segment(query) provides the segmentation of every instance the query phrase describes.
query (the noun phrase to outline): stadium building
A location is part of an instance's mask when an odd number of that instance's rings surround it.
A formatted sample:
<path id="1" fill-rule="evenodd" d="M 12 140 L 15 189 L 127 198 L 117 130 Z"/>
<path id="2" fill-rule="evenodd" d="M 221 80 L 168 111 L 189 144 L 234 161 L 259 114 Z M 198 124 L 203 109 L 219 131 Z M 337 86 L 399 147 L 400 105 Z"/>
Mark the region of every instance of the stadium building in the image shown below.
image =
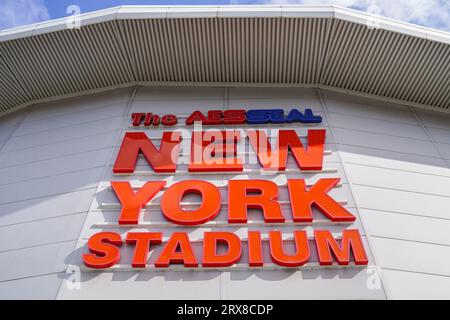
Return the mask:
<path id="1" fill-rule="evenodd" d="M 8 299 L 450 299 L 450 34 L 334 6 L 126 6 L 0 31 L 0 298 Z"/>

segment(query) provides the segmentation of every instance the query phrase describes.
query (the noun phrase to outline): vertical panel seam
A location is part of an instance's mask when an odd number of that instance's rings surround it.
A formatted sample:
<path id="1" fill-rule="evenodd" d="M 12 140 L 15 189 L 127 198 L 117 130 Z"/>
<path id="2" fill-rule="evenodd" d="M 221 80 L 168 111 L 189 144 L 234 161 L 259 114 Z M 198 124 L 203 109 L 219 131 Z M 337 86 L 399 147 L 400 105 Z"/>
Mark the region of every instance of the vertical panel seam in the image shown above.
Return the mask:
<path id="1" fill-rule="evenodd" d="M 411 112 L 423 130 L 429 140 L 433 146 L 439 157 L 443 162 L 446 167 L 446 168 L 450 168 L 448 163 L 444 156 L 440 150 L 437 145 L 438 144 L 434 139 L 422 120 L 422 119 L 415 109 L 414 107 L 408 106 L 409 111 Z"/>
<path id="2" fill-rule="evenodd" d="M 17 122 L 15 126 L 11 131 L 9 135 L 3 140 L 5 140 L 3 144 L 1 145 L 0 146 L 0 153 L 2 152 L 5 146 L 13 136 L 14 134 L 17 130 L 22 124 L 23 122 L 27 117 L 30 112 L 31 112 L 32 107 L 31 105 L 27 107 L 26 107 L 24 112 L 23 110 L 22 118 Z"/>

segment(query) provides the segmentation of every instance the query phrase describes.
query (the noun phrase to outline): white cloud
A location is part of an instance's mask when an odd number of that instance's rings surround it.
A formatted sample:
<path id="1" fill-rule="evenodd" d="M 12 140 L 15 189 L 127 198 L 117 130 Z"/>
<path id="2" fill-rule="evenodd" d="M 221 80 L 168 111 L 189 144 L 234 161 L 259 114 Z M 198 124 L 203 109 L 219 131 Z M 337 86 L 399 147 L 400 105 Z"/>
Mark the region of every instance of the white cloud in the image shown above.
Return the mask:
<path id="1" fill-rule="evenodd" d="M 368 12 L 373 14 L 375 13 L 386 17 L 426 26 L 439 29 L 450 30 L 450 1 L 446 0 L 267 0 L 267 3 L 274 4 L 296 4 L 317 5 L 324 4 L 328 5 L 333 4 Z"/>
<path id="2" fill-rule="evenodd" d="M 43 0 L 0 0 L 0 30 L 10 28 L 42 21 L 47 20 L 50 18 L 47 8 L 45 5 Z"/>

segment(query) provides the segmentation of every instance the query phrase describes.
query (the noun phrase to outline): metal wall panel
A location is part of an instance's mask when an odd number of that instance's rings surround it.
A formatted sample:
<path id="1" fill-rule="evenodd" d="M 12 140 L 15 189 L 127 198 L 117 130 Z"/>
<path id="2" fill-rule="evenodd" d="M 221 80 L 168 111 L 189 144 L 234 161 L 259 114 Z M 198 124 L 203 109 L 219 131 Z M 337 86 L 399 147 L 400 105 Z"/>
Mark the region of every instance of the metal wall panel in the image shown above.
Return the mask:
<path id="1" fill-rule="evenodd" d="M 440 146 L 445 146 L 450 124 L 441 114 L 419 111 L 413 108 L 319 90 L 291 88 L 276 89 L 144 87 L 138 89 L 133 101 L 129 103 L 131 90 L 124 91 L 111 100 L 105 95 L 86 97 L 78 104 L 75 99 L 57 102 L 33 108 L 21 122 L 13 122 L 14 129 L 0 153 L 1 194 L 0 199 L 0 227 L 2 271 L 0 282 L 0 297 L 55 298 L 58 291 L 58 298 L 207 298 L 229 299 L 238 298 L 376 298 L 448 298 L 450 294 L 446 286 L 449 242 L 446 230 L 450 200 L 446 185 L 450 183 L 450 168 Z M 85 242 L 92 233 L 109 228 L 100 224 L 117 221 L 118 207 L 104 208 L 102 204 L 118 202 L 108 184 L 111 179 L 129 180 L 137 184 L 147 180 L 165 178 L 169 183 L 193 177 L 185 174 L 178 174 L 173 177 L 152 175 L 124 177 L 112 175 L 111 170 L 123 133 L 129 129 L 130 112 L 147 111 L 160 113 L 173 112 L 184 117 L 195 109 L 259 108 L 313 108 L 325 118 L 322 127 L 327 129 L 325 168 L 334 168 L 338 171 L 312 174 L 298 173 L 291 177 L 305 178 L 312 182 L 321 177 L 342 176 L 342 186 L 331 193 L 335 198 L 348 200 L 346 206 L 358 218 L 354 224 L 346 226 L 361 229 L 370 260 L 368 269 L 346 269 L 283 271 L 220 271 L 180 272 L 175 271 L 143 272 L 74 272 L 80 278 L 81 290 L 68 287 L 73 275 L 70 268 L 81 264 L 80 255 L 86 251 Z M 242 178 L 244 175 L 221 175 L 195 176 L 224 186 L 229 178 Z M 153 209 L 145 209 L 142 219 L 164 223 L 164 219 Z M 188 230 L 193 237 L 200 237 L 204 231 L 215 229 L 212 225 Z M 372 288 L 367 284 L 380 271 L 382 288 Z M 154 229 L 168 234 L 180 229 L 165 225 Z M 225 227 L 241 235 L 246 235 L 247 227 Z M 159 138 L 163 129 L 151 129 L 146 132 L 153 138 Z M 328 225 L 324 227 L 337 234 L 344 227 Z M 279 184 L 285 182 L 286 176 L 269 177 Z M 146 161 L 139 159 L 138 167 L 148 171 Z M 216 219 L 226 221 L 226 207 Z M 294 126 L 298 133 L 313 127 Z M 295 227 L 288 226 L 283 232 L 288 235 Z M 282 186 L 280 197 L 284 198 L 288 195 Z M 126 247 L 123 257 L 129 257 L 131 253 Z M 49 145 L 40 145 L 39 141 L 46 139 Z M 31 295 L 29 288 L 39 286 Z M 110 111 L 116 114 L 108 122 Z M 57 138 L 66 134 L 67 140 Z M 295 166 L 291 159 L 287 165 Z"/>
<path id="2" fill-rule="evenodd" d="M 347 127 L 345 134 L 335 129 L 338 148 L 349 183 L 377 264 L 381 271 L 383 284 L 389 299 L 449 299 L 450 291 L 445 284 L 449 275 L 447 271 L 449 262 L 446 253 L 450 248 L 448 233 L 450 194 L 447 190 L 450 183 L 450 167 L 446 160 L 448 156 L 445 136 L 449 137 L 450 122 L 448 116 L 414 109 L 406 106 L 382 105 L 377 109 L 370 110 L 369 101 L 362 99 L 353 99 L 358 107 L 347 103 L 347 108 L 340 108 L 344 101 L 348 101 L 348 97 L 323 91 L 327 108 L 332 110 L 329 114 L 329 120 L 332 126 Z M 352 123 L 357 122 L 359 127 L 371 127 L 372 119 L 379 119 L 379 132 L 366 135 Z M 345 119 L 340 116 L 340 111 L 350 114 L 353 106 L 358 120 Z"/>
<path id="3" fill-rule="evenodd" d="M 38 299 L 55 299 L 57 293 L 86 217 L 98 184 L 113 150 L 114 143 L 131 93 L 130 88 L 106 95 L 100 95 L 54 102 L 20 111 L 1 119 L 0 125 L 4 133 L 8 131 L 7 139 L 0 151 L 0 192 L 0 257 L 1 263 L 0 296 L 5 299 L 25 298 Z M 21 115 L 20 121 L 14 119 Z"/>

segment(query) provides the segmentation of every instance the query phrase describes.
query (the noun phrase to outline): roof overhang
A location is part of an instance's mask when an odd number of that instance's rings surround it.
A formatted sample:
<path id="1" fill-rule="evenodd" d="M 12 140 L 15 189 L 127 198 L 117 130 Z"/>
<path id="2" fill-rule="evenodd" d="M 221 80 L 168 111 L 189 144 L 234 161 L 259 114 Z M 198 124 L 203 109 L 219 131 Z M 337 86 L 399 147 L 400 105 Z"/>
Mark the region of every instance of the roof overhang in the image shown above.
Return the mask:
<path id="1" fill-rule="evenodd" d="M 328 88 L 438 110 L 445 110 L 450 108 L 450 33 L 430 29 L 334 6 L 124 6 L 80 15 L 81 29 L 70 29 L 71 22 L 66 18 L 59 19 L 0 32 L 0 116 L 30 104 L 120 87 L 135 85 L 285 86 Z"/>

